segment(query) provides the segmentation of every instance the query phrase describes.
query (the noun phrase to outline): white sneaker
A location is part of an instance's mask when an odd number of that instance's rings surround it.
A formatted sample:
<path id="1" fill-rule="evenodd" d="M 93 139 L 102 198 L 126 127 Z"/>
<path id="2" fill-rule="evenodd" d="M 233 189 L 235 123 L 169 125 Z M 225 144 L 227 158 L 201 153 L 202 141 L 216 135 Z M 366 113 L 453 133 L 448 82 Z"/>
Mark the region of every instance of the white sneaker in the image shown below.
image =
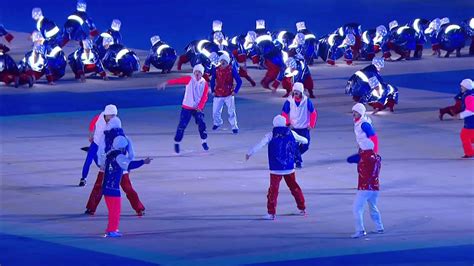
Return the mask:
<path id="1" fill-rule="evenodd" d="M 271 214 L 267 214 L 262 217 L 264 220 L 275 220 L 276 216 L 277 215 Z"/>
<path id="2" fill-rule="evenodd" d="M 308 215 L 306 211 L 304 210 L 299 210 L 297 214 L 297 215 L 306 217 Z"/>
<path id="3" fill-rule="evenodd" d="M 375 234 L 384 234 L 384 229 L 380 229 L 376 230 L 370 231 L 370 233 Z"/>
<path id="4" fill-rule="evenodd" d="M 352 235 L 351 234 L 351 238 L 360 238 L 365 236 L 368 234 L 364 231 L 360 231 L 358 232 L 357 232 Z"/>

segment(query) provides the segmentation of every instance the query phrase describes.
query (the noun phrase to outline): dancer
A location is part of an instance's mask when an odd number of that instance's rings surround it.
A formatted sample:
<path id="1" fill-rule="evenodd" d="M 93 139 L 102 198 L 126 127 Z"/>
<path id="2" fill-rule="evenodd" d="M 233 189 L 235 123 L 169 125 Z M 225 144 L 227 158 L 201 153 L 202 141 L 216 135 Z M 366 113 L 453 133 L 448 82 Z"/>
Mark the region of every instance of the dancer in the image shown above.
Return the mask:
<path id="1" fill-rule="evenodd" d="M 358 189 L 353 206 L 353 213 L 355 221 L 355 233 L 350 237 L 357 238 L 366 236 L 366 233 L 363 221 L 364 210 L 366 202 L 369 206 L 371 217 L 376 225 L 376 230 L 372 233 L 384 234 L 384 229 L 380 213 L 377 207 L 377 202 L 379 191 L 379 175 L 381 164 L 381 158 L 378 154 L 378 138 L 372 126 L 371 121 L 366 115 L 366 109 L 363 104 L 357 103 L 352 108 L 354 120 L 354 130 L 359 149 L 359 153 L 351 156 L 346 160 L 350 163 L 357 163 L 358 179 Z"/>
<path id="2" fill-rule="evenodd" d="M 206 125 L 204 121 L 204 115 L 203 110 L 207 101 L 209 88 L 207 82 L 203 77 L 204 71 L 204 67 L 200 64 L 193 66 L 193 74 L 189 76 L 186 76 L 165 82 L 160 86 L 162 90 L 168 85 L 186 85 L 185 93 L 183 98 L 180 119 L 174 139 L 175 143 L 174 148 L 176 153 L 180 154 L 180 143 L 183 138 L 185 130 L 191 118 L 194 117 L 195 121 L 198 126 L 203 149 L 207 151 L 209 148 L 207 142 L 207 138 Z"/>
<path id="3" fill-rule="evenodd" d="M 266 134 L 264 138 L 256 145 L 247 152 L 246 156 L 246 160 L 263 147 L 268 144 L 268 153 L 270 173 L 270 185 L 267 196 L 267 214 L 263 218 L 267 220 L 274 220 L 276 217 L 276 213 L 277 199 L 279 190 L 279 186 L 281 179 L 284 179 L 292 194 L 297 204 L 299 210 L 298 214 L 302 216 L 306 216 L 306 210 L 304 195 L 296 180 L 294 161 L 297 143 L 305 144 L 309 143 L 307 139 L 299 135 L 286 126 L 286 118 L 280 115 L 276 115 L 273 120 L 273 131 Z"/>
<path id="4" fill-rule="evenodd" d="M 121 237 L 122 235 L 119 230 L 119 225 L 121 209 L 121 198 L 119 185 L 121 182 L 122 175 L 124 171 L 131 171 L 151 162 L 152 158 L 147 158 L 143 160 L 131 161 L 126 155 L 129 143 L 126 137 L 122 136 L 117 136 L 113 141 L 112 149 L 106 154 L 104 183 L 102 191 L 108 208 L 108 225 L 104 237 Z"/>

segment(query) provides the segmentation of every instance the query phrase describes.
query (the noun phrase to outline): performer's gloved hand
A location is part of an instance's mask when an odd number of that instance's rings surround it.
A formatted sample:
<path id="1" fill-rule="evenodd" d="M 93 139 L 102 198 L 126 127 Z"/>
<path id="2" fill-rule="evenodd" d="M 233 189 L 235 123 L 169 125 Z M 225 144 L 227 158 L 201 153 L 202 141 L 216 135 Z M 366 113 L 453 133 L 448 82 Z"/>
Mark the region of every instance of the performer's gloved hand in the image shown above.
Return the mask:
<path id="1" fill-rule="evenodd" d="M 142 67 L 142 72 L 148 72 L 150 70 L 150 66 L 144 65 Z"/>
<path id="2" fill-rule="evenodd" d="M 348 163 L 359 163 L 360 159 L 360 155 L 357 153 L 355 154 L 354 154 L 348 157 L 347 160 Z"/>
<path id="3" fill-rule="evenodd" d="M 98 29 L 92 29 L 94 30 L 90 31 L 90 35 L 91 37 L 95 37 L 100 34 L 99 33 Z"/>
<path id="4" fill-rule="evenodd" d="M 11 33 L 7 33 L 4 37 L 7 42 L 10 43 L 14 38 L 14 37 Z"/>
<path id="5" fill-rule="evenodd" d="M 258 64 L 260 60 L 259 61 L 259 56 L 257 55 L 255 55 L 251 57 L 252 63 L 254 64 Z"/>
<path id="6" fill-rule="evenodd" d="M 374 44 L 374 52 L 377 53 L 380 51 L 380 47 L 377 43 L 375 46 Z"/>
<path id="7" fill-rule="evenodd" d="M 238 64 L 239 63 L 243 63 L 245 62 L 247 58 L 245 54 L 240 54 L 236 56 Z"/>
<path id="8" fill-rule="evenodd" d="M 278 80 L 274 80 L 276 81 L 273 81 L 272 86 L 275 90 L 279 87 L 280 83 Z"/>

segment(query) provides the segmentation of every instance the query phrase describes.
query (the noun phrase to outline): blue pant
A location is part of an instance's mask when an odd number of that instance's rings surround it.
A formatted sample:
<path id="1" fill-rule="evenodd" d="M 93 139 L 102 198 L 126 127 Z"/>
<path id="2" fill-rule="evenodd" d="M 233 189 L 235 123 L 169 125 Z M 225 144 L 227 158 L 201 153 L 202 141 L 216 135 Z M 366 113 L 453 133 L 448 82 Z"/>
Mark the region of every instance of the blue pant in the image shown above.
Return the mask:
<path id="1" fill-rule="evenodd" d="M 310 133 L 309 129 L 305 128 L 301 129 L 293 129 L 293 131 L 294 131 L 299 135 L 306 138 L 308 141 L 308 143 L 306 144 L 298 144 L 295 155 L 295 162 L 303 162 L 302 158 L 302 154 L 303 154 L 309 149 L 310 139 Z"/>
<path id="2" fill-rule="evenodd" d="M 89 170 L 92 163 L 92 161 L 94 161 L 98 167 L 98 158 L 97 154 L 98 150 L 98 145 L 94 142 L 92 141 L 89 147 L 89 150 L 88 150 L 86 159 L 83 166 L 82 173 L 82 179 L 86 179 L 88 175 Z"/>
<path id="3" fill-rule="evenodd" d="M 195 122 L 198 126 L 199 133 L 202 140 L 208 139 L 207 138 L 206 125 L 204 121 L 204 113 L 200 112 L 196 110 L 190 110 L 183 108 L 182 108 L 180 116 L 180 121 L 176 132 L 175 139 L 174 137 L 175 142 L 180 142 L 183 138 L 184 132 L 192 116 L 195 118 Z"/>

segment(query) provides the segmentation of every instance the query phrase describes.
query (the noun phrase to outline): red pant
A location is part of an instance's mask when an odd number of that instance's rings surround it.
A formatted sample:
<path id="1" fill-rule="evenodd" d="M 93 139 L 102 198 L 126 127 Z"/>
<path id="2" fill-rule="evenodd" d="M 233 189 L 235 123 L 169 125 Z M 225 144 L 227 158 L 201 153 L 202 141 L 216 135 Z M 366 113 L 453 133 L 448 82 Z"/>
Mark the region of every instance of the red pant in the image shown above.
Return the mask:
<path id="1" fill-rule="evenodd" d="M 139 199 L 137 192 L 133 188 L 128 173 L 124 173 L 121 179 L 121 183 L 120 184 L 128 199 L 133 209 L 138 212 L 145 210 L 145 208 Z M 96 182 L 95 182 L 93 190 L 91 192 L 86 208 L 92 212 L 95 212 L 98 205 L 102 197 L 102 188 L 104 173 L 105 172 L 99 171 Z"/>
<path id="2" fill-rule="evenodd" d="M 303 82 L 304 88 L 307 89 L 310 95 L 313 95 L 314 84 L 313 80 L 311 76 L 306 76 L 306 77 Z M 292 78 L 290 77 L 285 77 L 282 81 L 282 86 L 289 94 L 292 90 L 292 85 L 293 87 Z"/>
<path id="3" fill-rule="evenodd" d="M 464 154 L 468 156 L 474 156 L 474 150 L 472 145 L 474 142 L 474 129 L 472 129 L 462 128 L 460 135 L 460 136 L 464 151 Z"/>
<path id="4" fill-rule="evenodd" d="M 305 201 L 303 193 L 296 180 L 294 171 L 293 173 L 285 175 L 280 175 L 270 174 L 270 186 L 268 191 L 267 200 L 267 209 L 269 214 L 276 214 L 277 199 L 279 191 L 279 185 L 282 178 L 284 178 L 286 183 L 290 190 L 297 204 L 297 208 L 301 210 L 305 210 Z"/>
<path id="5" fill-rule="evenodd" d="M 190 61 L 190 60 L 186 54 L 179 56 L 178 62 L 177 65 L 177 70 L 181 70 L 182 66 L 182 64 L 184 64 Z"/>
<path id="6" fill-rule="evenodd" d="M 448 114 L 452 116 L 454 116 L 458 114 L 462 111 L 462 105 L 461 100 L 456 100 L 455 105 L 446 107 L 440 109 L 440 113 L 441 115 Z"/>
<path id="7" fill-rule="evenodd" d="M 14 82 L 15 77 L 16 75 L 10 72 L 11 73 L 5 73 L 8 71 L 4 71 L 6 72 L 0 73 L 0 82 L 4 82 L 7 86 L 8 85 L 13 82 Z"/>
<path id="8" fill-rule="evenodd" d="M 271 60 L 267 59 L 265 61 L 266 68 L 267 66 L 267 71 L 264 77 L 261 82 L 263 86 L 263 87 L 268 88 L 270 83 L 276 79 L 280 71 L 280 67 L 279 66 L 274 64 Z"/>
<path id="9" fill-rule="evenodd" d="M 104 196 L 108 210 L 108 225 L 106 230 L 107 234 L 109 232 L 114 232 L 119 230 L 119 226 L 121 209 L 121 197 L 105 196 Z"/>
<path id="10" fill-rule="evenodd" d="M 247 71 L 243 67 L 239 67 L 239 72 L 238 72 L 240 77 L 242 77 L 246 79 L 250 82 L 252 86 L 255 86 L 256 84 L 254 80 L 250 77 Z"/>

